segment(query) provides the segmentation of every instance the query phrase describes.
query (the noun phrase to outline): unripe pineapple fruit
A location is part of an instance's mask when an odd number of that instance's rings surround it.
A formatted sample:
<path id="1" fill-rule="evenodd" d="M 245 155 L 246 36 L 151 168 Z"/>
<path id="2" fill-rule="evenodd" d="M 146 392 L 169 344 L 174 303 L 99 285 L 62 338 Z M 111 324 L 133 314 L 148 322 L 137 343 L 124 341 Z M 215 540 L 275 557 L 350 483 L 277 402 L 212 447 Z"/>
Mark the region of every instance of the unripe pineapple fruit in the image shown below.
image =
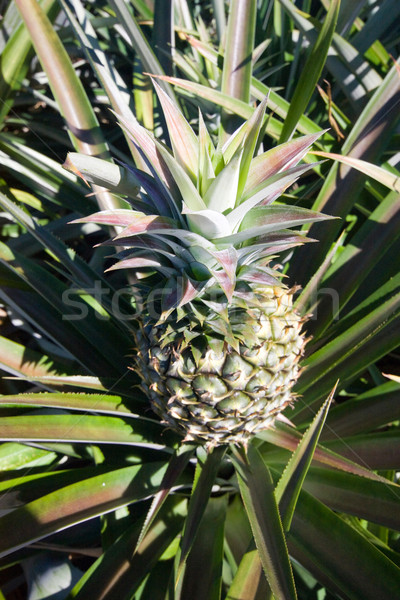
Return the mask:
<path id="1" fill-rule="evenodd" d="M 127 268 L 134 279 L 133 294 L 141 309 L 136 338 L 137 346 L 136 368 L 154 411 L 166 425 L 191 440 L 211 446 L 230 443 L 245 443 L 254 434 L 271 426 L 283 409 L 294 400 L 292 388 L 299 374 L 299 361 L 306 343 L 301 329 L 304 320 L 292 306 L 293 290 L 281 284 L 279 271 L 270 264 L 277 253 L 308 241 L 302 232 L 289 229 L 328 217 L 303 208 L 274 203 L 289 185 L 314 165 L 298 165 L 319 134 L 304 136 L 254 156 L 265 113 L 266 100 L 256 109 L 249 121 L 236 131 L 221 148 L 215 148 L 200 115 L 198 136 L 169 97 L 155 84 L 167 123 L 172 149 L 168 149 L 135 121 L 120 119 L 142 158 L 141 168 L 122 167 L 94 158 L 70 153 L 66 165 L 89 181 L 123 194 L 132 208 L 101 212 L 79 220 L 117 226 L 122 230 L 109 244 L 119 247 L 118 262 L 110 269 Z"/>
<path id="2" fill-rule="evenodd" d="M 171 323 L 143 327 L 138 335 L 139 355 L 137 365 L 154 410 L 170 427 L 183 434 L 186 439 L 214 445 L 235 442 L 245 443 L 251 435 L 269 427 L 274 422 L 275 418 L 293 399 L 291 389 L 299 373 L 298 363 L 303 351 L 304 339 L 301 333 L 302 319 L 292 307 L 292 293 L 276 286 L 257 291 L 248 289 L 248 305 L 245 309 L 234 294 L 228 308 L 228 321 L 238 342 L 234 347 L 222 337 L 210 344 L 206 338 L 215 338 L 216 333 L 210 321 L 218 328 L 224 328 L 224 323 L 218 313 L 211 312 L 206 323 L 195 325 L 187 318 L 164 345 L 163 337 Z M 194 340 L 188 343 L 185 337 L 187 331 L 198 333 L 197 354 L 193 352 Z M 260 304 L 252 306 L 255 297 Z M 250 333 L 242 335 L 241 331 Z"/>

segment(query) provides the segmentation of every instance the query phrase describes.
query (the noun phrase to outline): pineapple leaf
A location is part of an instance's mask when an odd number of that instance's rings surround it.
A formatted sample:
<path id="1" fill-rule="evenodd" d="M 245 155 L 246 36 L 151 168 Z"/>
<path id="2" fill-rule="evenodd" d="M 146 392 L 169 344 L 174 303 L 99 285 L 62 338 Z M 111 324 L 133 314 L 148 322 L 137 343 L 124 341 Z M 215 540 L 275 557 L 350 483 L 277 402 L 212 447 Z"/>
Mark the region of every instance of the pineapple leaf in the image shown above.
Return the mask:
<path id="1" fill-rule="evenodd" d="M 273 175 L 259 184 L 259 185 L 246 193 L 242 202 L 258 197 L 262 200 L 262 204 L 270 204 L 277 198 L 302 175 L 306 173 L 311 169 L 320 165 L 322 163 L 313 163 L 306 165 L 299 165 L 277 174 Z"/>
<path id="2" fill-rule="evenodd" d="M 154 569 L 159 561 L 164 562 L 162 557 L 181 530 L 185 512 L 185 501 L 179 501 L 169 499 L 162 508 L 157 518 L 152 525 L 139 548 L 135 558 L 136 569 L 125 568 L 132 561 L 132 548 L 134 548 L 140 533 L 140 523 L 136 522 L 128 527 L 118 538 L 89 568 L 72 590 L 73 598 L 77 600 L 84 600 L 88 598 L 94 598 L 102 589 L 108 596 L 121 597 L 126 593 L 133 594 L 138 593 L 147 577 L 149 569 Z M 160 586 L 160 577 L 157 577 L 157 585 Z"/>
<path id="3" fill-rule="evenodd" d="M 319 314 L 318 322 L 312 324 L 310 331 L 314 334 L 320 335 L 337 316 L 337 312 L 343 310 L 345 306 L 352 298 L 363 282 L 369 279 L 373 269 L 388 251 L 392 251 L 393 245 L 399 240 L 400 208 L 399 197 L 396 192 L 391 192 L 383 199 L 360 227 L 359 231 L 353 236 L 352 243 L 347 245 L 326 272 L 323 281 L 324 288 L 341 289 L 338 305 L 333 311 L 331 303 L 326 296 L 318 298 L 314 308 Z M 381 227 L 380 235 L 376 237 L 376 230 L 377 226 Z M 357 275 L 350 276 L 354 273 L 354 266 L 357 262 Z"/>
<path id="4" fill-rule="evenodd" d="M 257 78 L 253 76 L 251 82 L 251 93 L 254 97 L 262 102 L 267 95 L 268 97 L 268 106 L 272 112 L 285 119 L 291 104 L 281 96 L 274 90 L 269 88 Z M 219 93 L 215 94 L 215 90 L 211 87 L 183 79 L 174 78 L 171 82 L 178 87 L 191 91 L 195 95 L 201 97 L 206 97 L 213 102 L 222 106 L 226 106 L 229 110 L 233 110 L 231 103 L 227 96 Z M 221 55 L 208 44 L 205 44 L 187 35 L 187 40 L 194 47 L 214 65 L 217 65 Z M 303 114 L 299 118 L 297 129 L 301 132 L 307 134 L 317 133 L 318 127 L 312 119 Z M 281 124 L 276 123 L 278 132 L 282 129 Z M 250 114 L 242 118 L 250 118 Z"/>
<path id="5" fill-rule="evenodd" d="M 141 126 L 135 118 L 128 119 L 119 113 L 115 113 L 120 125 L 123 130 L 127 132 L 129 136 L 134 142 L 139 154 L 143 156 L 145 164 L 150 173 L 155 173 L 158 179 L 164 182 L 173 195 L 177 188 L 176 184 L 160 153 L 153 136 L 145 128 Z"/>
<path id="6" fill-rule="evenodd" d="M 298 388 L 299 393 L 307 390 L 309 405 L 313 408 L 317 394 L 319 399 L 325 389 L 330 387 L 340 375 L 340 387 L 364 371 L 366 367 L 387 352 L 396 347 L 396 337 L 394 332 L 399 321 L 400 307 L 399 276 L 394 281 L 379 290 L 374 299 L 380 299 L 380 303 L 373 309 L 369 309 L 365 316 L 360 315 L 357 320 L 351 321 L 353 325 L 343 321 L 342 326 L 347 325 L 346 329 L 336 336 L 321 349 L 314 352 L 305 362 L 307 369 L 301 377 Z M 381 296 L 389 286 L 389 294 Z M 295 412 L 302 412 L 301 407 L 296 407 Z M 352 311 L 350 319 L 353 319 L 356 311 Z M 365 302 L 366 306 L 372 299 L 368 298 Z M 316 373 L 318 378 L 318 385 L 315 379 Z M 351 355 L 351 366 L 348 362 Z"/>
<path id="7" fill-rule="evenodd" d="M 210 210 L 217 210 L 222 213 L 235 207 L 241 170 L 241 163 L 244 149 L 240 148 L 234 156 L 218 174 L 208 187 L 204 200 L 205 203 Z"/>
<path id="8" fill-rule="evenodd" d="M 63 388 L 67 387 L 87 389 L 105 392 L 110 389 L 116 390 L 119 382 L 115 379 L 112 379 L 105 377 L 100 378 L 92 376 L 82 375 L 38 375 L 38 376 L 26 374 L 24 372 L 18 378 L 24 381 L 29 381 L 40 386 L 42 383 L 45 388 L 57 389 L 59 387 Z"/>
<path id="9" fill-rule="evenodd" d="M 275 597 L 295 600 L 297 598 L 291 566 L 281 521 L 274 492 L 273 482 L 269 471 L 257 450 L 250 444 L 247 454 L 232 447 L 232 459 L 237 474 L 240 490 L 266 577 Z"/>
<path id="10" fill-rule="evenodd" d="M 245 102 L 244 102 L 210 87 L 174 77 L 164 76 L 157 76 L 157 78 L 178 86 L 201 97 L 202 96 L 212 102 L 223 105 L 227 109 L 238 115 L 244 119 L 249 119 L 253 113 L 253 109 Z"/>
<path id="11" fill-rule="evenodd" d="M 313 457 L 327 414 L 335 392 L 336 386 L 335 386 L 310 425 L 292 456 L 279 481 L 275 489 L 275 492 L 285 530 L 289 531 L 297 500 L 299 494 Z"/>
<path id="12" fill-rule="evenodd" d="M 381 85 L 375 91 L 354 124 L 342 147 L 342 153 L 353 157 L 371 162 L 376 162 L 377 157 L 382 149 L 383 142 L 399 121 L 399 113 L 397 109 L 399 88 L 399 75 L 394 65 L 390 70 Z M 323 210 L 341 217 L 345 217 L 351 209 L 359 195 L 365 177 L 359 172 L 343 166 L 339 171 L 339 166 L 334 164 L 326 178 L 313 208 L 317 210 Z M 297 253 L 290 270 L 296 273 L 296 278 L 298 282 L 308 281 L 317 267 L 322 263 L 336 237 L 339 226 L 339 221 L 324 225 L 323 234 L 317 224 L 314 228 L 313 233 L 320 241 L 317 248 L 313 246 L 307 253 L 307 261 L 301 251 Z M 381 125 L 379 129 L 374 128 L 377 122 Z M 313 269 L 308 268 L 310 264 L 314 265 Z"/>
<path id="13" fill-rule="evenodd" d="M 16 4 L 30 34 L 38 56 L 48 76 L 52 91 L 60 107 L 68 127 L 68 133 L 75 148 L 85 154 L 109 156 L 109 150 L 100 128 L 96 115 L 85 91 L 82 82 L 76 73 L 69 57 L 64 47 L 42 7 L 33 0 L 22 1 L 17 0 Z M 111 208 L 120 206 L 120 201 L 108 193 L 97 194 L 98 203 L 101 208 Z M 82 131 L 86 132 L 84 137 Z"/>
<path id="14" fill-rule="evenodd" d="M 308 312 L 313 313 L 315 308 L 313 304 L 310 308 L 311 298 L 315 298 L 318 288 L 332 261 L 333 257 L 337 255 L 338 248 L 342 245 L 345 233 L 343 232 L 338 239 L 331 250 L 326 256 L 323 263 L 319 267 L 313 276 L 304 288 L 302 289 L 300 294 L 297 299 L 295 304 L 299 311 L 303 313 L 306 312 L 306 307 L 308 308 Z"/>
<path id="15" fill-rule="evenodd" d="M 256 207 L 245 215 L 240 224 L 239 232 L 225 237 L 215 239 L 214 242 L 220 244 L 230 243 L 235 245 L 242 242 L 270 233 L 298 225 L 333 218 L 328 216 L 301 208 L 301 207 L 274 205 L 272 206 L 266 206 Z"/>
<path id="16" fill-rule="evenodd" d="M 4 395 L 0 397 L 0 404 L 11 405 L 23 405 L 41 407 L 63 408 L 74 411 L 74 410 L 114 415 L 119 415 L 135 417 L 131 410 L 121 396 L 101 394 L 97 394 L 50 392 L 44 392 L 40 393 L 28 393 L 16 395 Z M 130 401 L 136 401 L 131 398 Z"/>
<path id="17" fill-rule="evenodd" d="M 263 574 L 262 566 L 255 543 L 251 542 L 247 548 L 238 566 L 227 595 L 227 600 L 235 600 L 238 598 L 245 600 L 254 600 L 258 598 L 268 598 L 267 594 L 271 593 L 267 582 Z"/>
<path id="18" fill-rule="evenodd" d="M 221 91 L 232 98 L 238 98 L 247 103 L 250 101 L 250 86 L 252 71 L 252 54 L 254 47 L 256 24 L 256 4 L 251 0 L 231 0 L 225 37 L 226 48 L 234 50 L 225 52 L 221 80 Z M 236 128 L 237 118 L 223 109 L 221 116 L 220 138 L 222 139 Z"/>
<path id="19" fill-rule="evenodd" d="M 242 194 L 247 182 L 249 172 L 255 151 L 261 128 L 263 124 L 264 116 L 268 100 L 267 96 L 257 108 L 246 124 L 246 131 L 243 146 L 243 151 L 240 169 L 239 180 L 237 194 L 237 203 L 241 201 Z"/>
<path id="20" fill-rule="evenodd" d="M 389 558 L 367 539 L 359 534 L 353 527 L 342 518 L 303 490 L 299 496 L 290 531 L 288 537 L 288 543 L 293 557 L 301 562 L 307 558 L 313 562 L 315 572 L 317 568 L 331 588 L 332 586 L 350 597 L 355 596 L 354 592 L 356 588 L 358 597 L 373 600 L 379 595 L 385 598 L 395 597 L 400 575 L 400 569 Z M 364 577 L 366 567 L 369 574 L 368 578 Z M 318 536 L 315 536 L 315 528 L 318 528 Z"/>
<path id="21" fill-rule="evenodd" d="M 194 600 L 204 598 L 208 600 L 217 600 L 221 599 L 222 583 L 222 570 L 224 554 L 224 526 L 228 501 L 228 494 L 218 497 L 211 497 L 208 503 L 201 521 L 192 547 L 185 566 L 185 574 L 180 587 L 180 599 L 190 598 Z M 199 565 L 202 565 L 202 577 L 199 577 Z"/>
<path id="22" fill-rule="evenodd" d="M 236 281 L 236 277 L 231 278 L 226 271 L 215 270 L 211 270 L 211 272 L 214 277 L 224 292 L 229 302 L 231 302 L 235 288 Z"/>
<path id="23" fill-rule="evenodd" d="M 181 307 L 190 302 L 197 297 L 199 291 L 202 287 L 202 283 L 194 282 L 189 276 L 184 276 L 178 280 L 171 278 L 167 281 L 162 292 L 162 320 L 166 319 L 167 317 L 173 309 Z"/>
<path id="24" fill-rule="evenodd" d="M 172 489 L 176 484 L 195 451 L 195 445 L 186 443 L 178 448 L 169 462 L 158 492 L 154 496 L 152 503 L 137 541 L 135 551 L 139 549 L 140 545 L 148 532 L 157 515 Z"/>
<path id="25" fill-rule="evenodd" d="M 295 504 L 297 496 L 299 492 L 310 462 L 330 404 L 331 397 L 329 397 L 314 420 L 308 431 L 293 454 L 275 489 L 275 493 L 285 530 L 290 530 L 291 515 L 285 507 L 285 493 L 290 485 L 294 486 L 297 491 L 292 496 L 291 501 Z M 228 598 L 236 598 L 240 592 L 240 597 L 245 597 L 246 590 L 253 586 L 260 576 L 261 565 L 259 555 L 256 551 L 254 543 L 252 542 L 240 564 L 234 580 L 228 594 Z M 296 470 L 302 469 L 301 478 L 296 478 Z"/>
<path id="26" fill-rule="evenodd" d="M 190 210 L 203 210 L 207 208 L 206 205 L 189 176 L 186 172 L 172 156 L 168 150 L 163 147 L 160 143 L 156 141 L 156 146 L 158 151 L 169 170 L 182 196 L 183 201 Z"/>
<path id="27" fill-rule="evenodd" d="M 116 263 L 107 269 L 106 268 L 106 272 L 113 271 L 121 269 L 135 269 L 136 272 L 140 272 L 142 269 L 146 269 L 156 270 L 163 274 L 164 277 L 170 277 L 174 275 L 176 271 L 175 267 L 171 266 L 169 267 L 164 264 L 160 259 L 155 259 L 144 257 L 140 257 L 136 256 L 134 257 L 128 258 L 120 260 Z"/>
<path id="28" fill-rule="evenodd" d="M 351 460 L 355 458 L 354 454 L 350 453 L 351 458 L 348 458 L 320 444 L 316 448 L 314 452 L 313 460 L 324 465 L 374 481 L 385 482 L 385 478 L 375 473 L 365 466 Z M 288 450 L 292 453 L 296 450 L 301 439 L 301 435 L 291 427 L 290 428 L 282 423 L 277 423 L 275 432 L 272 429 L 260 432 L 259 437 L 272 444 Z M 341 452 L 345 451 L 345 445 L 340 448 Z M 284 463 L 286 459 L 282 459 Z"/>
<path id="29" fill-rule="evenodd" d="M 165 463 L 155 462 L 145 465 L 127 467 L 87 478 L 62 488 L 31 502 L 0 518 L 0 556 L 4 556 L 26 544 L 43 538 L 50 534 L 72 525 L 95 517 L 104 512 L 110 511 L 156 492 L 160 484 L 165 471 Z M 22 520 L 24 524 L 23 532 L 17 525 Z"/>
<path id="30" fill-rule="evenodd" d="M 0 276 L 3 270 L 11 282 L 0 291 L 0 295 L 6 302 L 18 307 L 18 313 L 40 331 L 45 332 L 56 345 L 67 351 L 67 356 L 74 357 L 87 369 L 93 374 L 97 373 L 97 369 L 101 368 L 104 375 L 111 375 L 111 365 L 122 373 L 124 369 L 122 355 L 109 356 L 110 351 L 107 347 L 110 342 L 105 335 L 106 330 L 112 330 L 119 337 L 120 348 L 127 347 L 127 339 L 122 336 L 121 332 L 115 330 L 106 318 L 103 322 L 104 329 L 100 331 L 98 325 L 99 321 L 95 309 L 72 289 L 72 295 L 67 285 L 38 265 L 28 259 L 22 259 L 17 255 L 17 260 L 23 264 L 23 270 L 17 269 L 12 265 L 15 257 L 3 255 L 1 260 L 5 264 L 0 266 Z M 73 318 L 61 320 L 59 316 L 69 314 Z M 89 342 L 91 351 L 81 351 Z M 86 314 L 86 319 L 81 319 L 82 311 Z"/>
<path id="31" fill-rule="evenodd" d="M 163 230 L 167 230 L 172 226 L 177 227 L 177 223 L 171 219 L 154 215 L 143 215 L 134 211 L 128 211 L 133 218 L 123 231 L 117 235 L 114 239 L 117 240 L 121 237 L 124 237 L 151 232 L 154 234 L 158 232 L 162 232 Z"/>
<path id="32" fill-rule="evenodd" d="M 197 138 L 191 127 L 175 103 L 173 103 L 169 97 L 160 87 L 157 82 L 153 78 L 153 83 L 160 101 L 166 121 L 174 155 L 177 161 L 190 177 L 194 184 L 198 176 L 199 154 L 199 143 Z"/>
<path id="33" fill-rule="evenodd" d="M 37 241 L 44 250 L 52 253 L 56 258 L 59 263 L 65 265 L 72 276 L 75 285 L 83 283 L 90 286 L 94 285 L 101 277 L 87 264 L 48 229 L 40 225 L 37 221 L 18 206 L 12 202 L 4 195 L 0 193 L 0 205 L 13 216 L 16 221 L 29 232 L 29 247 L 33 247 L 32 238 Z"/>
<path id="34" fill-rule="evenodd" d="M 144 67 L 147 72 L 161 74 L 164 72 L 148 41 L 128 7 L 122 0 L 110 0 L 111 6 L 114 10 L 130 39 L 132 44 L 139 56 Z M 174 102 L 175 96 L 173 89 L 165 82 L 161 82 L 163 89 Z"/>
<path id="35" fill-rule="evenodd" d="M 324 443 L 335 452 L 339 452 L 348 458 L 356 457 L 356 460 L 363 464 L 368 464 L 370 469 L 383 470 L 388 470 L 395 469 L 400 459 L 399 454 L 399 436 L 398 431 L 388 431 L 384 432 L 373 432 L 366 434 L 344 438 L 346 440 L 332 440 Z"/>
<path id="36" fill-rule="evenodd" d="M 229 248 L 224 250 L 213 252 L 209 251 L 210 255 L 214 257 L 218 262 L 231 280 L 234 281 L 235 277 L 237 262 L 237 251 L 233 248 Z"/>
<path id="37" fill-rule="evenodd" d="M 295 167 L 300 160 L 304 158 L 309 149 L 315 141 L 321 137 L 325 132 L 321 131 L 317 133 L 304 136 L 279 145 L 259 155 L 254 157 L 251 163 L 244 191 L 244 197 L 248 197 L 250 193 L 264 181 L 268 179 L 275 174 Z"/>
<path id="38" fill-rule="evenodd" d="M 328 440 L 337 436 L 349 436 L 358 434 L 364 431 L 371 431 L 382 426 L 391 420 L 398 420 L 400 417 L 400 382 L 387 382 L 359 395 L 345 403 L 332 407 L 327 419 L 327 426 L 322 434 L 322 440 Z"/>
<path id="39" fill-rule="evenodd" d="M 95 443 L 102 442 L 106 443 L 138 445 L 144 444 L 149 447 L 163 449 L 162 445 L 157 442 L 160 434 L 163 430 L 163 426 L 157 421 L 139 418 L 131 422 L 122 418 L 107 416 L 99 416 L 76 414 L 72 415 L 64 414 L 47 415 L 44 424 L 42 415 L 37 414 L 25 416 L 2 417 L 1 440 L 12 440 L 41 442 L 66 442 Z M 168 438 L 172 441 L 176 437 L 170 434 Z"/>
<path id="40" fill-rule="evenodd" d="M 71 223 L 93 223 L 105 225 L 112 225 L 120 227 L 127 227 L 132 224 L 132 222 L 135 218 L 143 218 L 146 216 L 142 213 L 123 208 L 111 210 L 101 211 L 94 214 L 71 221 Z"/>
<path id="41" fill-rule="evenodd" d="M 231 230 L 227 217 L 217 211 L 209 209 L 201 210 L 191 210 L 188 208 L 184 207 L 181 214 L 185 214 L 191 231 L 208 239 L 211 239 L 225 236 L 229 234 Z"/>
<path id="42" fill-rule="evenodd" d="M 186 520 L 180 547 L 179 560 L 176 578 L 176 584 L 179 582 L 190 550 L 193 545 L 199 526 L 210 497 L 211 492 L 217 472 L 226 451 L 226 447 L 220 446 L 208 450 L 206 459 L 199 472 L 193 488 L 192 493 L 188 508 L 188 514 Z"/>
<path id="43" fill-rule="evenodd" d="M 250 197 L 245 197 L 237 207 L 231 212 L 227 214 L 227 218 L 231 226 L 232 231 L 237 231 L 240 227 L 241 222 L 248 214 L 253 215 L 252 209 L 259 204 L 266 205 L 270 204 L 278 197 L 303 174 L 316 164 L 311 165 L 303 165 L 295 167 L 285 172 L 271 177 L 262 183 L 248 195 Z"/>
<path id="44" fill-rule="evenodd" d="M 68 153 L 67 158 L 63 166 L 66 169 L 78 175 L 87 185 L 88 182 L 96 184 L 111 190 L 118 194 L 123 194 L 131 196 L 135 196 L 138 190 L 138 186 L 137 181 L 126 169 L 119 167 L 113 163 L 99 158 L 78 153 Z"/>
<path id="45" fill-rule="evenodd" d="M 137 201 L 137 195 L 141 186 L 146 192 L 146 196 L 140 200 L 147 203 L 149 209 L 162 215 L 173 217 L 177 211 L 175 202 L 168 190 L 158 177 L 152 177 L 147 173 L 133 167 L 124 164 L 120 167 L 110 162 L 76 153 L 69 153 L 63 167 L 79 175 L 87 184 L 88 182 L 108 188 L 115 193 L 128 196 L 128 200 L 133 206 Z"/>
<path id="46" fill-rule="evenodd" d="M 204 119 L 200 110 L 199 111 L 199 144 L 198 189 L 202 197 L 205 197 L 209 186 L 215 178 L 215 173 L 212 162 L 212 158 L 214 157 L 215 149 L 208 131 L 204 122 Z"/>
<path id="47" fill-rule="evenodd" d="M 132 96 L 130 90 L 119 73 L 106 54 L 102 49 L 95 30 L 80 0 L 71 0 L 75 13 L 71 10 L 71 8 L 65 0 L 61 0 L 62 6 L 69 20 L 71 25 L 80 41 L 87 58 L 108 96 L 110 103 L 114 110 L 126 116 L 127 120 L 135 117 L 133 115 Z M 141 160 L 134 146 L 127 136 L 127 140 L 131 150 L 132 154 L 136 160 Z"/>
<path id="48" fill-rule="evenodd" d="M 175 200 L 163 181 L 154 172 L 154 177 L 152 177 L 145 172 L 128 165 L 123 165 L 131 174 L 136 181 L 138 186 L 141 186 L 146 192 L 145 198 L 141 193 L 141 200 L 154 207 L 151 212 L 156 212 L 163 216 L 177 217 L 180 218 L 180 214 L 177 207 Z M 135 208 L 136 199 L 131 200 L 128 197 L 127 201 Z"/>
<path id="49" fill-rule="evenodd" d="M 245 266 L 241 268 L 238 274 L 238 280 L 243 281 L 254 283 L 265 286 L 270 286 L 279 285 L 279 279 L 271 275 L 271 270 L 262 267 L 258 267 L 253 265 L 249 267 Z"/>
<path id="50" fill-rule="evenodd" d="M 179 254 L 172 253 L 164 248 L 155 248 L 152 239 L 152 248 L 148 243 L 146 244 L 145 240 L 141 240 L 142 243 L 136 248 L 131 247 L 117 253 L 116 257 L 119 260 L 138 259 L 138 264 L 142 258 L 146 261 L 154 260 L 159 266 L 173 266 L 176 272 L 182 270 L 186 267 L 186 262 L 180 258 Z"/>
<path id="51" fill-rule="evenodd" d="M 307 474 L 307 478 L 304 488 L 311 493 L 330 508 L 340 513 L 353 514 L 359 518 L 366 519 L 398 531 L 400 527 L 400 519 L 396 507 L 397 503 L 395 499 L 400 490 L 400 486 L 385 478 L 380 481 L 372 481 L 353 474 L 312 466 Z"/>
<path id="52" fill-rule="evenodd" d="M 386 169 L 383 168 L 366 161 L 349 156 L 342 155 L 334 153 L 317 151 L 312 151 L 311 154 L 335 160 L 341 162 L 346 165 L 354 168 L 384 185 L 393 191 L 399 193 L 400 191 L 400 177 L 396 173 L 392 173 Z"/>
<path id="53" fill-rule="evenodd" d="M 260 258 L 270 256 L 270 254 L 274 252 L 274 247 L 286 249 L 286 248 L 309 242 L 314 242 L 315 240 L 305 237 L 302 232 L 287 230 L 280 230 L 279 232 L 275 232 L 259 237 L 259 243 L 252 244 L 251 246 L 244 246 L 238 249 L 239 264 L 242 265 L 253 262 L 255 256 L 260 257 Z"/>
<path id="54" fill-rule="evenodd" d="M 0 363 L 1 369 L 16 376 L 31 378 L 61 375 L 67 375 L 69 368 L 60 362 L 58 363 L 46 355 L 28 348 L 23 345 L 0 335 Z"/>
<path id="55" fill-rule="evenodd" d="M 2 44 L 2 76 L 0 82 L 0 96 L 3 102 L 0 112 L 0 121 L 2 124 L 4 119 L 13 104 L 13 95 L 20 89 L 24 77 L 28 71 L 32 53 L 32 41 L 29 35 L 26 25 L 22 22 L 15 29 L 9 37 L 6 43 Z M 46 0 L 42 5 L 43 13 L 49 15 L 50 21 L 57 10 L 57 4 L 52 0 Z"/>
<path id="56" fill-rule="evenodd" d="M 325 220 L 335 218 L 330 216 L 312 211 L 296 206 L 275 205 L 273 206 L 265 206 L 257 207 L 242 220 L 241 227 L 241 231 L 249 227 L 263 227 L 271 226 L 271 231 L 275 231 L 275 225 L 280 224 L 280 228 L 287 228 L 293 226 L 321 220 Z M 267 229 L 265 233 L 270 232 Z"/>
<path id="57" fill-rule="evenodd" d="M 326 61 L 329 52 L 337 21 L 340 7 L 340 0 L 332 0 L 329 6 L 329 9 L 316 41 L 312 48 L 299 78 L 282 131 L 280 138 L 280 142 L 285 142 L 290 138 L 294 131 L 301 115 L 305 112 Z M 279 0 L 285 8 L 289 5 L 291 10 L 294 10 L 293 3 L 288 0 Z"/>

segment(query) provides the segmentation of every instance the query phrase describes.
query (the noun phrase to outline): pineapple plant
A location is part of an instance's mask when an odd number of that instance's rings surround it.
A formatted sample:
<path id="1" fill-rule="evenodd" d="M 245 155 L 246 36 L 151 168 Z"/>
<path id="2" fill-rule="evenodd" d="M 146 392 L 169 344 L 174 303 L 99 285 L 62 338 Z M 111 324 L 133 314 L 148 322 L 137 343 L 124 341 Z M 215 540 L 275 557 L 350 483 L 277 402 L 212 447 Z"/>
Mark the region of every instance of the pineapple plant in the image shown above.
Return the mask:
<path id="1" fill-rule="evenodd" d="M 120 232 L 108 243 L 119 247 L 117 261 L 109 270 L 128 269 L 133 276 L 133 291 L 140 314 L 136 338 L 137 358 L 134 368 L 141 377 L 143 389 L 150 399 L 153 409 L 166 425 L 183 435 L 185 440 L 214 446 L 232 443 L 246 443 L 254 434 L 269 427 L 294 398 L 292 388 L 300 373 L 299 362 L 304 350 L 305 336 L 302 330 L 304 319 L 293 306 L 295 287 L 289 288 L 283 283 L 279 265 L 272 262 L 279 253 L 311 240 L 294 227 L 328 218 L 311 210 L 276 202 L 284 191 L 315 164 L 298 164 L 320 133 L 300 137 L 265 152 L 255 153 L 265 116 L 266 100 L 262 101 L 251 118 L 235 131 L 224 144 L 214 145 L 200 113 L 198 136 L 165 92 L 155 83 L 168 127 L 172 150 L 167 149 L 135 120 L 121 119 L 122 125 L 143 157 L 145 171 L 134 167 L 118 167 L 100 159 L 71 153 L 65 165 L 89 182 L 103 186 L 114 180 L 113 192 L 124 191 L 131 208 L 100 212 L 76 221 L 80 223 L 92 222 L 116 226 Z M 115 184 L 115 177 L 123 182 L 123 190 Z"/>
<path id="2" fill-rule="evenodd" d="M 400 317 L 398 165 L 398 63 L 399 40 L 396 2 L 358 2 L 355 10 L 340 1 L 244 0 L 196 2 L 161 0 L 7 0 L 0 35 L 0 159 L 0 322 L 0 598 L 47 598 L 120 600 L 265 600 L 273 597 L 285 600 L 391 600 L 398 595 L 400 576 L 399 532 L 400 386 L 397 373 Z M 333 159 L 311 166 L 312 155 Z M 327 222 L 319 212 L 342 217 Z M 68 150 L 70 170 L 61 168 Z M 156 89 L 143 71 L 152 73 Z"/>

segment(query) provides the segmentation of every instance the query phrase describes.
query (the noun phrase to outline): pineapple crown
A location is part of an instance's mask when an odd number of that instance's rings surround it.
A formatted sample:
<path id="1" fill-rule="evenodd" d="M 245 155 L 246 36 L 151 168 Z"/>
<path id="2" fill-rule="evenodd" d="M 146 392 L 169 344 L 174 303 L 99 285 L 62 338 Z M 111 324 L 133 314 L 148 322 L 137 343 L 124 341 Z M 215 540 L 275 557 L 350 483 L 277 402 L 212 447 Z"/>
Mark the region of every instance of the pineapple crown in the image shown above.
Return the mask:
<path id="1" fill-rule="evenodd" d="M 157 289 L 161 315 L 165 316 L 188 305 L 207 290 L 219 289 L 230 303 L 235 290 L 281 284 L 277 271 L 269 266 L 272 255 L 310 240 L 301 232 L 290 228 L 330 217 L 299 207 L 273 203 L 299 177 L 317 164 L 298 164 L 311 146 L 323 132 L 303 136 L 255 156 L 258 141 L 264 124 L 267 98 L 255 109 L 251 118 L 235 131 L 223 145 L 215 147 L 200 112 L 197 136 L 180 110 L 154 81 L 167 126 L 172 149 L 169 149 L 136 121 L 119 116 L 119 121 L 136 147 L 140 168 L 124 165 L 120 166 L 101 159 L 70 152 L 64 166 L 78 174 L 87 182 L 103 186 L 123 196 L 132 208 L 101 211 L 73 222 L 110 225 L 117 228 L 118 234 L 106 243 L 123 249 L 117 253 L 118 262 L 108 270 L 131 269 L 144 299 L 151 290 Z"/>

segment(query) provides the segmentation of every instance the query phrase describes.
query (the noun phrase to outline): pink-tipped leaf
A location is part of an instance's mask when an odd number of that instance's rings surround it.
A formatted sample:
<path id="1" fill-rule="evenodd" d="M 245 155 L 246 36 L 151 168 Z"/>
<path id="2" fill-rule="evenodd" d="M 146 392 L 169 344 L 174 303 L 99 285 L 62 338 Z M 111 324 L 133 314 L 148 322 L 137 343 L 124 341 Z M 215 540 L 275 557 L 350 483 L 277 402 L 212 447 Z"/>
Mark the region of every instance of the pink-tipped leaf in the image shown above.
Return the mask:
<path id="1" fill-rule="evenodd" d="M 260 155 L 253 158 L 250 167 L 244 192 L 247 197 L 255 188 L 265 180 L 282 171 L 296 166 L 300 160 L 304 158 L 312 144 L 325 132 L 321 131 L 317 133 L 304 136 L 278 146 Z"/>
<path id="2" fill-rule="evenodd" d="M 153 78 L 153 83 L 162 107 L 166 121 L 173 151 L 175 158 L 194 182 L 196 182 L 198 173 L 199 153 L 199 142 L 193 130 L 182 113 L 177 106 L 161 88 Z"/>

